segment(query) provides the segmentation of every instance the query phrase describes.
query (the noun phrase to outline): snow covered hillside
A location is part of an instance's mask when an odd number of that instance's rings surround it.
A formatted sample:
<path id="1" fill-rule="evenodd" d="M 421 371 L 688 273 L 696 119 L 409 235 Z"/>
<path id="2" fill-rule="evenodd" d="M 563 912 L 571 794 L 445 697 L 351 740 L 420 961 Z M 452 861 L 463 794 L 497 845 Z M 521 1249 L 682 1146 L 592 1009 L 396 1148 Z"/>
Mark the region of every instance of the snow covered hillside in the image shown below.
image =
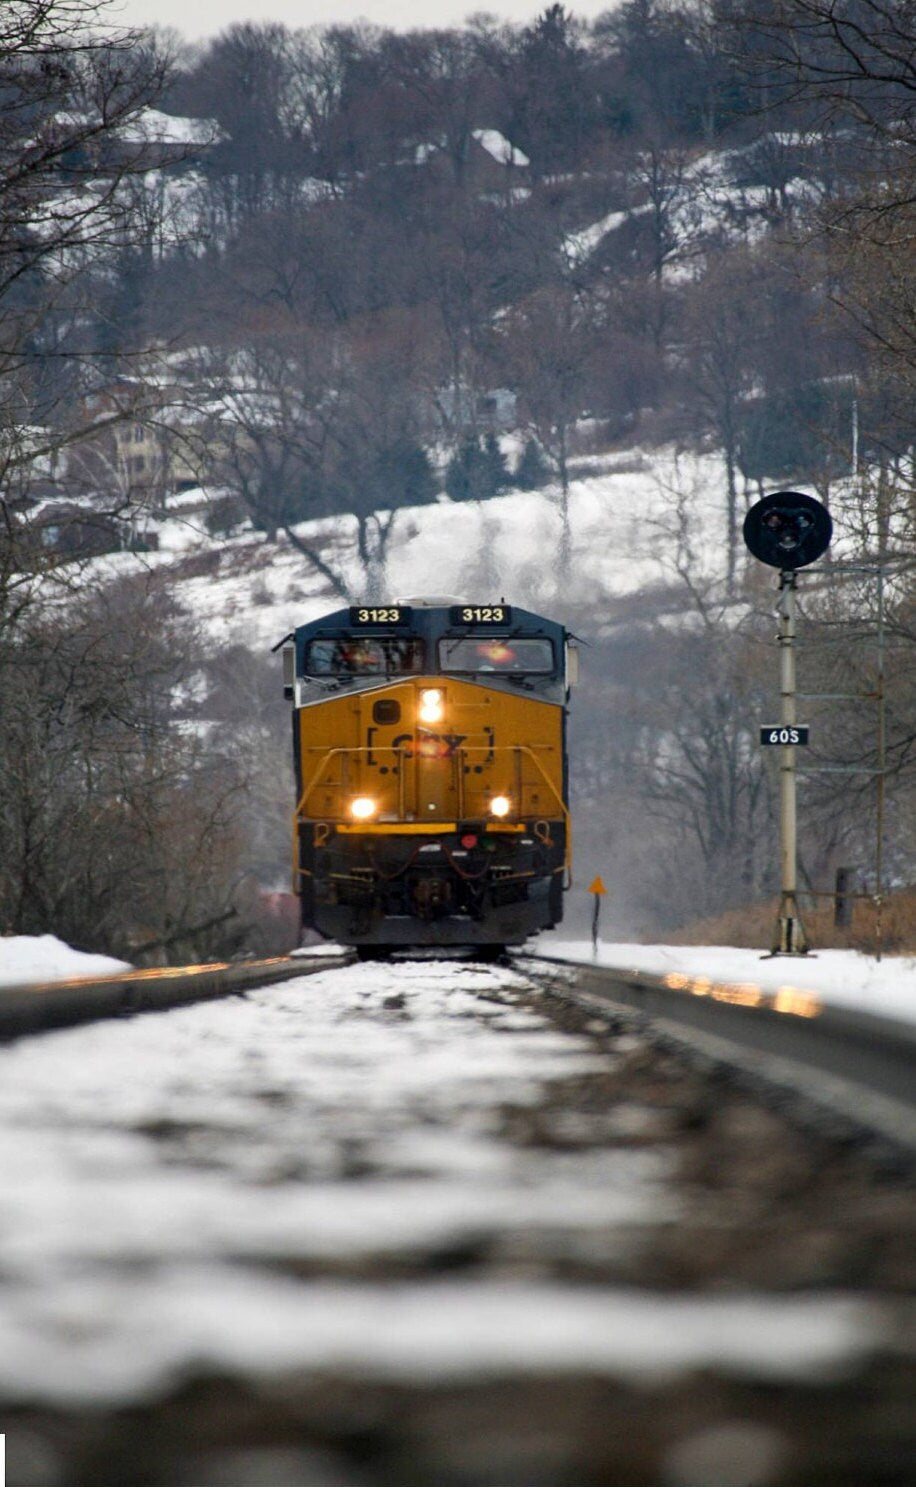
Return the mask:
<path id="1" fill-rule="evenodd" d="M 385 597 L 435 593 L 482 599 L 500 596 L 545 612 L 593 609 L 599 618 L 602 600 L 667 588 L 677 577 L 677 566 L 689 558 L 694 578 L 721 580 L 725 563 L 725 492 L 721 458 L 717 456 L 678 455 L 671 451 L 625 451 L 580 462 L 581 474 L 571 484 L 569 502 L 572 539 L 572 570 L 565 580 L 556 567 L 561 524 L 558 489 L 511 493 L 483 502 L 439 502 L 398 512 L 385 566 Z M 160 551 L 149 554 L 116 554 L 97 560 L 96 571 L 112 575 L 167 568 L 176 598 L 221 642 L 235 639 L 254 649 L 271 646 L 293 627 L 344 603 L 281 535 L 276 544 L 251 531 L 218 543 L 207 534 L 202 516 L 175 513 L 160 528 Z M 340 574 L 354 601 L 366 595 L 367 576 L 356 551 L 354 519 L 344 516 L 308 523 L 301 528 Z"/>

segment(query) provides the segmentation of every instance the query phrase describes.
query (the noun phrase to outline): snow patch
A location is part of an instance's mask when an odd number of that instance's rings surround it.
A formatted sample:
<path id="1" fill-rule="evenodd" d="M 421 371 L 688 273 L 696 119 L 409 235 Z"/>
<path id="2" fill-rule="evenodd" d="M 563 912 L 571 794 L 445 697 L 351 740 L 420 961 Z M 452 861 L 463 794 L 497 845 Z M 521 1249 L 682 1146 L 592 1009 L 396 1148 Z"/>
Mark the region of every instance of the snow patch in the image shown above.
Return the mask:
<path id="1" fill-rule="evenodd" d="M 597 956 L 593 956 L 591 942 L 558 940 L 552 936 L 540 942 L 539 951 L 547 956 L 661 976 L 676 972 L 692 978 L 704 977 L 717 984 L 755 985 L 770 993 L 789 988 L 829 1005 L 910 1023 L 916 1022 L 916 958 L 908 956 L 884 957 L 881 961 L 854 950 L 820 950 L 803 957 L 768 957 L 763 951 L 730 947 L 598 943 Z"/>
<path id="2" fill-rule="evenodd" d="M 88 977 L 107 974 L 131 968 L 128 963 L 103 955 L 84 952 L 72 948 L 53 935 L 47 934 L 42 936 L 0 936 L 0 987 L 68 980 L 75 977 Z"/>
<path id="3" fill-rule="evenodd" d="M 121 1277 L 103 1288 L 91 1279 L 73 1276 L 52 1315 L 38 1294 L 16 1317 L 0 1322 L 0 1387 L 8 1399 L 128 1402 L 188 1373 L 213 1369 L 275 1374 L 280 1371 L 346 1372 L 359 1377 L 429 1385 L 471 1378 L 585 1373 L 649 1383 L 699 1369 L 760 1379 L 822 1380 L 840 1376 L 879 1343 L 890 1321 L 879 1306 L 846 1296 L 678 1298 L 544 1284 L 448 1282 L 386 1285 L 298 1284 L 280 1277 L 179 1267 L 163 1277 Z"/>

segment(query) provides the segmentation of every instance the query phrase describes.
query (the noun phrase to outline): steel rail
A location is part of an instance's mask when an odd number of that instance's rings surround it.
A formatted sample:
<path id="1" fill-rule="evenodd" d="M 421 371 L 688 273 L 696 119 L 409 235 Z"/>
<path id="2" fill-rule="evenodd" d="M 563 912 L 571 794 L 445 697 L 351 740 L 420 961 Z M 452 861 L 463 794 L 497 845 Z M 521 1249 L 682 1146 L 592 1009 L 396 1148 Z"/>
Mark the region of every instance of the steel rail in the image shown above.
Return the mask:
<path id="1" fill-rule="evenodd" d="M 0 1043 L 24 1036 L 99 1020 L 144 1012 L 167 1010 L 174 1007 L 241 994 L 250 989 L 348 964 L 351 956 L 342 954 L 311 958 L 282 956 L 254 961 L 129 970 L 100 977 L 75 978 L 0 988 Z"/>
<path id="2" fill-rule="evenodd" d="M 916 1025 L 824 1002 L 817 994 L 790 985 L 773 992 L 749 982 L 728 983 L 673 973 L 664 976 L 518 952 L 512 962 L 555 995 L 598 1012 L 634 1014 L 664 1041 L 673 1042 L 709 1065 L 734 1070 L 757 1088 L 786 1092 L 801 1099 L 815 1117 L 853 1133 L 869 1133 L 899 1149 L 916 1153 Z"/>
<path id="3" fill-rule="evenodd" d="M 550 994 L 607 1016 L 623 1014 L 643 1024 L 659 1041 L 674 1044 L 709 1067 L 727 1068 L 759 1089 L 788 1092 L 821 1118 L 850 1132 L 875 1134 L 898 1150 L 916 1152 L 916 1025 L 824 1003 L 816 994 L 789 985 L 772 992 L 748 982 L 730 983 L 673 973 L 663 976 L 518 951 L 510 961 Z M 286 956 L 247 962 L 147 969 L 0 989 L 0 1042 L 84 1023 L 241 994 L 250 989 L 337 968 L 350 962 L 349 953 L 310 958 Z"/>

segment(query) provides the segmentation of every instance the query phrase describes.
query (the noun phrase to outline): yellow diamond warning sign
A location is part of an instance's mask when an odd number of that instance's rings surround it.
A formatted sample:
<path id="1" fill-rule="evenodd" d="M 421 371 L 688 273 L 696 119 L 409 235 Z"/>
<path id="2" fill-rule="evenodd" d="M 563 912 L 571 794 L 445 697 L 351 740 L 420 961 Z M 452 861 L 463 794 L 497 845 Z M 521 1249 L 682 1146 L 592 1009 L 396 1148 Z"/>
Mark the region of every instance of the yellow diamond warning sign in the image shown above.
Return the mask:
<path id="1" fill-rule="evenodd" d="M 588 892 L 599 895 L 605 895 L 607 891 L 600 876 L 596 876 L 589 887 Z"/>

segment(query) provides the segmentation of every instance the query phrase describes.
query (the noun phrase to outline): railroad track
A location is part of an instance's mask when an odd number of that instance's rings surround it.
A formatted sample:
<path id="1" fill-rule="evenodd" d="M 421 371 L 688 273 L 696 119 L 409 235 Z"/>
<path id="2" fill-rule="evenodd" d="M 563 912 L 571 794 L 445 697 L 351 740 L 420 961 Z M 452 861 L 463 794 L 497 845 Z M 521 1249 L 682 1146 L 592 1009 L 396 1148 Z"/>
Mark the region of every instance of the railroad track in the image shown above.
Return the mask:
<path id="1" fill-rule="evenodd" d="M 0 1052 L 0 1416 L 12 1478 L 55 1487 L 459 1487 L 702 1487 L 736 1481 L 757 1487 L 904 1487 L 911 1462 L 915 1348 L 904 1324 L 914 1279 L 913 1205 L 900 1160 L 878 1161 L 874 1144 L 798 1124 L 793 1104 L 762 1103 L 690 1027 L 674 1033 L 675 1016 L 647 980 L 543 961 L 331 965 L 297 960 L 245 968 L 262 986 L 202 980 L 217 970 L 89 983 L 96 1024 L 9 1042 Z M 133 1018 L 112 985 L 160 987 L 170 1015 Z M 736 1004 L 668 986 L 667 992 L 730 1017 Z M 59 989 L 61 1014 L 72 1022 L 74 985 Z M 786 1028 L 822 1019 L 769 1011 Z M 37 996 L 45 1031 L 58 993 Z M 224 1002 L 177 1007 L 201 994 Z"/>
<path id="2" fill-rule="evenodd" d="M 870 1133 L 904 1152 L 916 1153 L 916 1026 L 831 1005 L 813 993 L 789 986 L 772 993 L 752 983 L 722 983 L 675 973 L 663 976 L 584 965 L 543 956 L 529 959 L 522 956 L 516 962 L 556 995 L 600 1012 L 627 1012 L 652 1029 L 655 1038 L 679 1048 L 708 1067 L 732 1071 L 757 1090 L 789 1094 L 805 1117 L 831 1129 Z"/>
<path id="3" fill-rule="evenodd" d="M 105 1019 L 167 1009 L 239 994 L 255 988 L 347 964 L 349 957 L 345 952 L 312 958 L 287 956 L 240 962 L 219 962 L 181 967 L 135 969 L 97 977 L 82 977 L 0 988 L 0 1043 L 28 1035 Z"/>
<path id="4" fill-rule="evenodd" d="M 518 953 L 510 961 L 551 993 L 600 1014 L 628 1014 L 653 1031 L 656 1041 L 675 1046 L 707 1067 L 733 1072 L 758 1091 L 792 1096 L 805 1118 L 859 1133 L 867 1132 L 905 1152 L 916 1152 L 916 1026 L 829 1005 L 810 992 L 787 986 L 771 993 L 752 983 L 722 983 L 675 973 L 660 976 Z M 353 957 L 344 952 L 313 957 L 279 957 L 247 962 L 150 969 L 0 990 L 0 1041 L 105 1018 L 155 1011 L 226 996 L 347 965 Z"/>

